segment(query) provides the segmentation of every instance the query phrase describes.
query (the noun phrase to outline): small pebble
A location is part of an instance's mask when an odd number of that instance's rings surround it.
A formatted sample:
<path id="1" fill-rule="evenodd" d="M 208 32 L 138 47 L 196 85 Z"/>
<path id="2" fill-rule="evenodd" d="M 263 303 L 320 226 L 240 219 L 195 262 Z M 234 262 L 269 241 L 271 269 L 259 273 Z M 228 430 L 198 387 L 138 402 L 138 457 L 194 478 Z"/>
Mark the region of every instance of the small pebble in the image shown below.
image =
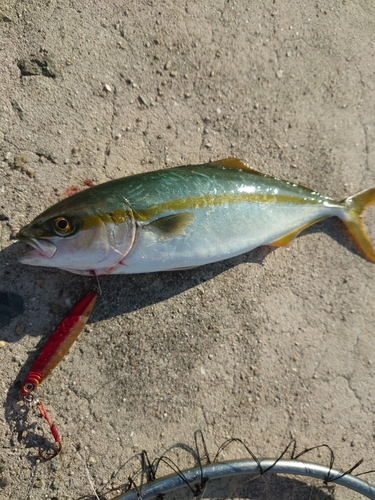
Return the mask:
<path id="1" fill-rule="evenodd" d="M 21 171 L 26 173 L 30 178 L 34 178 L 35 177 L 35 173 L 33 171 L 23 168 L 22 167 Z"/>
<path id="2" fill-rule="evenodd" d="M 14 166 L 17 168 L 21 168 L 22 166 L 30 161 L 29 157 L 25 155 L 15 155 L 14 158 Z"/>
<path id="3" fill-rule="evenodd" d="M 283 77 L 283 70 L 278 70 L 276 74 L 279 79 Z"/>
<path id="4" fill-rule="evenodd" d="M 3 340 L 0 340 L 0 348 L 2 348 L 6 347 L 7 343 Z"/>
<path id="5" fill-rule="evenodd" d="M 57 490 L 60 489 L 60 483 L 56 480 L 54 480 L 51 485 L 51 487 L 53 490 Z"/>
<path id="6" fill-rule="evenodd" d="M 147 107 L 151 106 L 150 105 L 150 101 L 146 96 L 142 95 L 141 94 L 138 98 L 139 102 Z"/>
<path id="7" fill-rule="evenodd" d="M 45 484 L 45 483 L 43 479 L 36 479 L 33 486 L 35 487 L 33 488 L 43 488 Z"/>
<path id="8" fill-rule="evenodd" d="M 53 153 L 51 152 L 47 155 L 47 159 L 52 162 L 55 163 L 57 163 L 57 156 Z"/>
<path id="9" fill-rule="evenodd" d="M 110 85 L 106 84 L 105 83 L 104 87 L 103 87 L 106 92 L 112 92 L 112 89 Z"/>
<path id="10" fill-rule="evenodd" d="M 24 332 L 24 325 L 22 324 L 20 324 L 16 326 L 16 331 L 17 335 L 21 336 Z"/>
<path id="11" fill-rule="evenodd" d="M 61 467 L 61 463 L 58 461 L 55 461 L 51 462 L 51 469 L 53 472 L 57 472 Z"/>
<path id="12" fill-rule="evenodd" d="M 95 465 L 98 461 L 96 457 L 94 456 L 90 456 L 88 459 L 88 465 Z"/>

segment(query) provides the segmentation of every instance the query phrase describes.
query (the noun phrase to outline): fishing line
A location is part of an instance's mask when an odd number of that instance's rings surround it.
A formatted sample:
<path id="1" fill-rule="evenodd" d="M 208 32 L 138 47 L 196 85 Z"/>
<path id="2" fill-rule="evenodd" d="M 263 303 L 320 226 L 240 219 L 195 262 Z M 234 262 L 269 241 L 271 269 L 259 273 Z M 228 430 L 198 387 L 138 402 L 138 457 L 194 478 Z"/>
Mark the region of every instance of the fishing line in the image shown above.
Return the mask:
<path id="1" fill-rule="evenodd" d="M 102 289 L 100 284 L 99 275 L 98 276 L 95 272 L 95 276 L 97 284 L 98 295 L 101 295 L 102 293 Z"/>
<path id="2" fill-rule="evenodd" d="M 77 449 L 76 452 L 83 463 L 85 470 L 86 475 L 90 485 L 97 500 L 100 500 L 99 496 L 97 494 L 91 478 L 91 476 L 86 463 L 86 458 L 83 450 L 83 454 L 84 456 L 83 458 Z"/>
<path id="3" fill-rule="evenodd" d="M 32 469 L 31 476 L 31 480 L 28 487 L 27 491 L 24 497 L 24 500 L 29 500 L 31 491 L 34 486 L 36 479 L 36 474 L 38 466 L 40 462 L 39 460 L 36 460 L 33 468 Z"/>

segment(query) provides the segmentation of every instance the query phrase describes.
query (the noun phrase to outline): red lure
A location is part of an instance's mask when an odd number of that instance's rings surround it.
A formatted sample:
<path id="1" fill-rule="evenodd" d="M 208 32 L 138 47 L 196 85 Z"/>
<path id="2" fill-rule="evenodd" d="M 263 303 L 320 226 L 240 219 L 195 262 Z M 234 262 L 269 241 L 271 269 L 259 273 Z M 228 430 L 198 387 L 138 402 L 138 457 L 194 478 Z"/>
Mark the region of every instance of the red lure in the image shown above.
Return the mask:
<path id="1" fill-rule="evenodd" d="M 45 344 L 36 360 L 34 362 L 24 382 L 20 391 L 20 397 L 26 399 L 32 400 L 32 393 L 37 387 L 57 365 L 67 353 L 72 345 L 75 341 L 85 325 L 94 307 L 98 294 L 94 292 L 89 292 L 86 296 L 79 300 L 68 314 L 59 325 Z M 39 452 L 42 458 L 49 459 L 57 455 L 61 449 L 61 440 L 56 428 L 52 422 L 42 402 L 36 399 L 37 406 L 40 413 L 47 421 L 55 440 L 58 445 L 58 452 L 51 456 L 44 456 L 39 449 Z"/>
<path id="2" fill-rule="evenodd" d="M 90 292 L 77 303 L 55 330 L 42 349 L 39 355 L 33 364 L 23 384 L 19 396 L 24 397 L 32 392 L 48 375 L 57 365 L 67 353 L 72 345 L 75 341 L 85 325 L 93 309 L 98 295 L 94 292 Z"/>

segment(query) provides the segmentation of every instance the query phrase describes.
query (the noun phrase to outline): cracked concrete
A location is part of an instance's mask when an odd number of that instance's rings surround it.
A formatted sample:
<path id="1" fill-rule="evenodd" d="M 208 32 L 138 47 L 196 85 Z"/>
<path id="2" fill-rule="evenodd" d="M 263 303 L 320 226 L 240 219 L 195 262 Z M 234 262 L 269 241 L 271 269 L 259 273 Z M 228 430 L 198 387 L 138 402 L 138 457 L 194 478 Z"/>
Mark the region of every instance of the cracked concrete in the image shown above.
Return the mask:
<path id="1" fill-rule="evenodd" d="M 180 467 L 193 465 L 193 431 L 202 428 L 211 453 L 230 436 L 245 438 L 257 456 L 277 456 L 294 437 L 299 450 L 326 442 L 334 449 L 337 466 L 347 469 L 363 456 L 363 470 L 375 468 L 374 456 L 375 296 L 374 265 L 359 256 L 340 222 L 331 219 L 313 226 L 288 247 L 273 249 L 262 247 L 242 257 L 191 271 L 151 275 L 102 277 L 102 293 L 91 320 L 67 357 L 37 390 L 63 437 L 64 451 L 53 463 L 38 463 L 37 447 L 49 439 L 48 428 L 19 402 L 15 382 L 25 376 L 34 353 L 75 301 L 95 283 L 90 279 L 48 269 L 24 267 L 16 262 L 24 248 L 12 240 L 16 231 L 74 187 L 155 169 L 237 155 L 259 171 L 306 185 L 340 200 L 375 184 L 375 123 L 374 116 L 375 6 L 364 1 L 299 2 L 202 0 L 198 2 L 94 0 L 5 0 L 0 9 L 12 22 L 0 22 L 0 210 L 9 220 L 0 221 L 0 289 L 22 294 L 27 310 L 1 329 L 5 345 L 0 351 L 3 409 L 0 413 L 0 477 L 3 498 L 74 498 L 92 494 L 81 456 L 86 459 L 93 484 L 99 491 L 110 479 L 114 491 L 133 471 L 125 466 L 114 482 L 110 475 L 135 454 L 146 448 L 152 458 L 179 442 L 186 453 L 171 452 Z M 50 56 L 57 69 L 56 78 L 20 75 L 19 60 Z M 375 242 L 375 209 L 369 209 L 364 222 Z M 15 167 L 14 156 L 27 155 L 27 171 Z M 224 458 L 245 456 L 236 446 Z M 337 490 L 335 498 L 350 498 Z M 317 454 L 312 461 L 325 460 Z"/>

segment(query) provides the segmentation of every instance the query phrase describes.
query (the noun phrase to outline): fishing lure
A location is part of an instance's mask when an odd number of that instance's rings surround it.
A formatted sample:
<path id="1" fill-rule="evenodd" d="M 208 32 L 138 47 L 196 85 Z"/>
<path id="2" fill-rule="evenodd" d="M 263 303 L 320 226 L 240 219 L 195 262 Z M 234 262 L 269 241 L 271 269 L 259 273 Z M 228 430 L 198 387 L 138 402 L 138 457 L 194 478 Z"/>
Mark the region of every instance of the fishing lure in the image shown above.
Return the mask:
<path id="1" fill-rule="evenodd" d="M 39 355 L 34 362 L 22 385 L 19 397 L 29 402 L 35 401 L 38 409 L 41 415 L 48 423 L 53 436 L 58 446 L 57 452 L 52 455 L 44 455 L 39 448 L 39 454 L 43 459 L 48 460 L 57 455 L 62 449 L 61 439 L 55 426 L 52 422 L 48 414 L 42 401 L 33 398 L 32 393 L 57 365 L 67 353 L 72 345 L 75 341 L 85 325 L 94 307 L 98 294 L 94 292 L 89 292 L 86 296 L 79 300 L 68 314 L 57 327 L 42 349 Z"/>
<path id="2" fill-rule="evenodd" d="M 141 273 L 189 268 L 227 259 L 249 251 L 261 245 L 287 245 L 304 229 L 325 218 L 335 216 L 341 218 L 354 238 L 360 250 L 369 261 L 375 262 L 375 252 L 365 232 L 362 215 L 366 208 L 375 202 L 375 188 L 371 188 L 339 202 L 302 186 L 263 174 L 245 165 L 235 157 L 200 165 L 190 165 L 135 175 L 107 182 L 76 194 L 59 202 L 45 211 L 19 232 L 17 238 L 34 247 L 19 260 L 26 264 L 59 268 L 78 274 L 89 275 Z"/>

